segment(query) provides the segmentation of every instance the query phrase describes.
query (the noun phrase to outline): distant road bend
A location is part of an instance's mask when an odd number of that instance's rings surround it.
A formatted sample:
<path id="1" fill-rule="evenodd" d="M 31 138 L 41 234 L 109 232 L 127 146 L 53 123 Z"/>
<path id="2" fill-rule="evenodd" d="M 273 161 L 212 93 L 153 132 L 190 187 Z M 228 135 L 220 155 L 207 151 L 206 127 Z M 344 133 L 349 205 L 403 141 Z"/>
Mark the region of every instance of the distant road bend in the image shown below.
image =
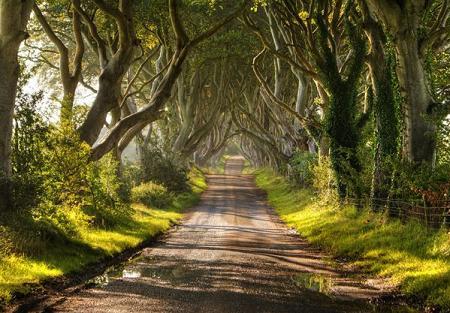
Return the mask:
<path id="1" fill-rule="evenodd" d="M 294 232 L 282 224 L 266 202 L 264 193 L 256 187 L 252 175 L 241 175 L 244 162 L 239 156 L 227 160 L 225 175 L 208 175 L 209 189 L 203 194 L 201 203 L 189 212 L 181 225 L 175 228 L 156 245 L 143 250 L 139 256 L 119 268 L 112 269 L 101 277 L 103 284 L 68 295 L 48 304 L 44 312 L 136 312 L 169 313 L 190 312 L 194 313 L 297 312 L 374 312 L 365 301 L 360 300 L 379 294 L 379 290 L 345 277 L 347 272 L 337 270 L 327 263 L 323 255 L 312 248 Z"/>

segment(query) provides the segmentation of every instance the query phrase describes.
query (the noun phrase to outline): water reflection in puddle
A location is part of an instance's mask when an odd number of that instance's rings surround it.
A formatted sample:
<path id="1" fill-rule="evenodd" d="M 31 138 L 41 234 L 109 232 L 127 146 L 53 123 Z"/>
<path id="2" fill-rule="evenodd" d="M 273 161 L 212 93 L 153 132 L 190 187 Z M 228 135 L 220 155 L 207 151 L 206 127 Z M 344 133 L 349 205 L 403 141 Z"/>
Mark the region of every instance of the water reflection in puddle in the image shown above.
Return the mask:
<path id="1" fill-rule="evenodd" d="M 137 259 L 132 262 L 125 265 L 121 265 L 109 268 L 105 272 L 105 273 L 88 281 L 87 284 L 91 286 L 104 287 L 110 284 L 113 279 L 155 279 L 174 284 L 180 284 L 196 280 L 194 273 L 189 269 L 180 265 L 171 265 L 163 266 L 154 264 L 144 262 L 140 259 Z"/>
<path id="2" fill-rule="evenodd" d="M 140 278 L 141 276 L 141 272 L 137 270 L 129 269 L 124 269 L 122 272 L 122 277 L 125 278 Z"/>
<path id="3" fill-rule="evenodd" d="M 332 291 L 333 284 L 333 280 L 329 277 L 322 275 L 310 273 L 299 273 L 293 277 L 294 282 L 298 287 L 308 289 L 308 290 L 322 293 L 326 295 L 331 295 Z"/>
<path id="4" fill-rule="evenodd" d="M 313 292 L 317 292 L 325 295 L 331 298 L 335 299 L 334 292 L 335 282 L 331 276 L 327 276 L 319 274 L 311 273 L 299 273 L 292 277 L 292 278 L 296 286 L 300 288 L 308 290 Z M 419 311 L 405 304 L 401 304 L 381 303 L 374 304 L 365 302 L 361 302 L 360 304 L 363 310 L 365 310 L 361 312 L 386 313 L 418 313 Z"/>

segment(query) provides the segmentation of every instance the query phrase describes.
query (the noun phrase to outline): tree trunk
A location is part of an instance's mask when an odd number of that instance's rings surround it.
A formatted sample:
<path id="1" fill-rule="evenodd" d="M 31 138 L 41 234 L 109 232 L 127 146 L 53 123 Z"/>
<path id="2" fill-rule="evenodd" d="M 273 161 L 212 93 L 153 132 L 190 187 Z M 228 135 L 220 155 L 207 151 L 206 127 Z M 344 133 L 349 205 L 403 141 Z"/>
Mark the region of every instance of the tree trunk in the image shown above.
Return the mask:
<path id="1" fill-rule="evenodd" d="M 434 164 L 436 148 L 436 126 L 429 119 L 429 108 L 433 104 L 433 100 L 428 89 L 428 84 L 423 63 L 419 55 L 419 51 L 417 34 L 409 33 L 403 38 L 397 38 L 396 43 L 396 48 L 398 60 L 397 74 L 401 91 L 406 100 L 404 112 L 406 125 L 405 144 L 404 151 L 407 157 L 411 162 L 418 163 Z"/>
<path id="2" fill-rule="evenodd" d="M 74 84 L 70 84 L 69 86 L 65 86 L 64 91 L 63 99 L 61 104 L 60 119 L 61 124 L 66 125 L 70 124 L 72 122 L 73 116 L 73 107 L 75 98 L 75 94 L 78 83 L 78 81 Z"/>
<path id="3" fill-rule="evenodd" d="M 419 35 L 422 18 L 426 11 L 430 1 L 422 0 L 394 1 L 387 0 L 367 0 L 368 6 L 372 13 L 382 20 L 388 31 L 392 35 L 398 63 L 397 72 L 401 93 L 405 99 L 404 116 L 406 127 L 404 153 L 408 160 L 415 163 L 424 163 L 433 165 L 435 159 L 436 141 L 436 127 L 429 119 L 433 100 L 428 88 L 428 83 L 424 67 L 424 57 L 420 53 L 420 46 Z"/>
<path id="4" fill-rule="evenodd" d="M 91 108 L 85 120 L 79 129 L 80 138 L 91 146 L 96 142 L 102 129 L 107 116 L 110 111 L 116 107 L 117 107 L 121 94 L 120 84 L 125 71 L 129 67 L 129 63 L 122 66 L 123 70 L 118 73 L 114 71 L 110 74 L 103 72 L 99 79 L 99 87 L 97 95 Z"/>
<path id="5" fill-rule="evenodd" d="M 378 56 L 370 67 L 373 83 L 375 96 L 373 100 L 373 108 L 375 117 L 376 135 L 375 133 L 377 143 L 373 176 L 372 185 L 371 197 L 375 199 L 385 199 L 388 197 L 390 188 L 390 176 L 392 172 L 392 166 L 391 162 L 396 158 L 398 150 L 399 128 L 399 124 L 395 98 L 392 83 L 392 79 L 391 70 L 382 50 Z"/>
<path id="6" fill-rule="evenodd" d="M 364 2 L 360 0 L 360 5 L 362 9 L 364 22 L 363 27 L 370 43 L 370 53 L 367 58 L 372 82 L 373 90 L 369 95 L 368 100 L 368 104 L 373 106 L 373 111 L 375 119 L 375 131 L 376 147 L 371 189 L 372 209 L 378 209 L 377 199 L 387 199 L 391 188 L 392 166 L 392 162 L 397 156 L 399 145 L 400 130 L 398 116 L 398 104 L 394 93 L 393 80 L 393 58 L 385 52 L 386 38 L 382 27 L 373 17 Z"/>
<path id="7" fill-rule="evenodd" d="M 179 53 L 175 54 L 171 65 L 168 69 L 155 93 L 152 96 L 148 105 L 139 111 L 124 118 L 117 123 L 111 130 L 106 137 L 106 138 L 92 148 L 92 160 L 97 160 L 110 151 L 115 147 L 117 143 L 128 130 L 137 124 L 145 122 L 147 125 L 158 119 L 162 112 L 162 108 L 171 95 L 173 87 L 181 71 L 183 62 L 187 56 L 188 51 L 185 49 Z M 106 117 L 107 112 L 104 116 Z M 94 140 L 95 143 L 96 138 Z"/>
<path id="8" fill-rule="evenodd" d="M 16 1 L 14 0 L 0 0 L 0 100 L 0 212 L 10 206 L 11 192 L 11 184 L 10 182 L 12 173 L 11 160 L 11 142 L 13 122 L 13 116 L 19 73 L 18 52 L 21 42 L 27 38 L 26 27 L 29 19 L 33 1 L 29 0 Z"/>
<path id="9" fill-rule="evenodd" d="M 198 84 L 192 81 L 194 80 L 198 80 L 198 75 L 194 73 L 194 77 L 190 82 L 189 91 L 187 95 L 186 94 L 185 78 L 184 80 L 185 73 L 181 72 L 177 80 L 178 105 L 180 110 L 181 118 L 181 124 L 178 135 L 173 145 L 172 150 L 174 152 L 181 152 L 185 146 L 193 130 L 194 118 L 194 102 L 197 99 L 193 99 L 194 95 L 197 91 L 193 89 L 196 87 L 198 88 Z"/>

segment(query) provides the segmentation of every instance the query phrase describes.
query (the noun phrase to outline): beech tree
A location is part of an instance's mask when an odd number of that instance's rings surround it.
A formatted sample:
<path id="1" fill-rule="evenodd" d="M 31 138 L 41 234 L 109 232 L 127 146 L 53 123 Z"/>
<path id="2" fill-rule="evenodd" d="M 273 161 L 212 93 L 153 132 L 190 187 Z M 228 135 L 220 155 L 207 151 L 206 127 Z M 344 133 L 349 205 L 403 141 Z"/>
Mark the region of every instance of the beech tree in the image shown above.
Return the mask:
<path id="1" fill-rule="evenodd" d="M 13 114 L 16 96 L 17 86 L 20 71 L 18 60 L 18 51 L 21 44 L 28 36 L 26 28 L 30 15 L 33 4 L 32 0 L 26 0 L 18 2 L 13 0 L 0 0 L 0 75 L 1 79 L 0 84 L 0 211 L 9 206 L 10 199 L 11 159 L 11 140 L 13 124 Z"/>
<path id="2" fill-rule="evenodd" d="M 308 5 L 302 1 L 295 4 L 291 2 L 276 2 L 273 7 L 286 34 L 287 41 L 284 45 L 293 47 L 288 54 L 281 52 L 275 44 L 273 47 L 258 27 L 248 19 L 247 23 L 259 36 L 264 46 L 270 50 L 275 57 L 280 58 L 305 75 L 316 81 L 317 93 L 322 95 L 325 127 L 321 129 L 314 126 L 314 120 L 299 116 L 300 121 L 320 148 L 320 138 L 326 134 L 330 141 L 330 154 L 337 181 L 339 193 L 342 198 L 346 196 L 350 189 L 358 194 L 358 172 L 362 169 L 356 153 L 356 149 L 359 143 L 359 131 L 370 112 L 357 113 L 357 106 L 358 84 L 363 68 L 365 56 L 365 43 L 350 16 L 351 3 L 344 10 L 343 1 L 338 1 L 335 5 L 330 1 L 319 2 Z M 280 103 L 282 107 L 289 111 L 296 112 L 286 104 Z M 277 98 L 272 93 L 271 98 L 278 103 Z M 282 24 L 281 20 L 287 21 Z"/>
<path id="3" fill-rule="evenodd" d="M 436 126 L 433 120 L 433 115 L 438 106 L 430 91 L 429 81 L 425 69 L 425 60 L 429 49 L 438 50 L 448 45 L 449 33 L 448 21 L 449 17 L 449 8 L 448 1 L 441 1 L 437 6 L 439 10 L 431 27 L 424 27 L 423 22 L 432 9 L 436 9 L 435 2 L 423 0 L 397 1 L 381 0 L 367 0 L 367 4 L 373 13 L 384 25 L 391 36 L 395 47 L 396 56 L 398 61 L 397 72 L 401 92 L 405 99 L 405 110 L 404 114 L 406 125 L 405 141 L 403 146 L 406 157 L 412 162 L 419 163 L 424 162 L 430 164 L 434 163 L 436 151 Z"/>
<path id="4" fill-rule="evenodd" d="M 371 195 L 375 199 L 383 199 L 388 197 L 391 183 L 392 167 L 392 163 L 398 154 L 400 137 L 400 122 L 398 118 L 400 109 L 398 101 L 395 96 L 392 71 L 395 65 L 395 59 L 386 51 L 387 39 L 382 26 L 375 18 L 364 1 L 359 1 L 362 14 L 362 25 L 370 44 L 370 50 L 366 60 L 370 71 L 371 79 L 371 94 L 375 121 L 376 137 L 376 147 Z"/>
<path id="5" fill-rule="evenodd" d="M 75 10 L 71 11 L 72 19 L 72 28 L 75 45 L 75 47 L 72 59 L 67 46 L 56 33 L 42 12 L 37 3 L 35 3 L 33 7 L 33 11 L 37 19 L 50 40 L 51 40 L 58 50 L 59 56 L 59 64 L 60 76 L 63 88 L 63 98 L 61 103 L 60 120 L 63 123 L 67 123 L 71 121 L 72 117 L 75 93 L 81 78 L 83 57 L 85 50 L 85 44 L 82 36 L 81 23 L 81 15 Z M 80 6 L 80 0 L 73 0 L 75 6 Z"/>

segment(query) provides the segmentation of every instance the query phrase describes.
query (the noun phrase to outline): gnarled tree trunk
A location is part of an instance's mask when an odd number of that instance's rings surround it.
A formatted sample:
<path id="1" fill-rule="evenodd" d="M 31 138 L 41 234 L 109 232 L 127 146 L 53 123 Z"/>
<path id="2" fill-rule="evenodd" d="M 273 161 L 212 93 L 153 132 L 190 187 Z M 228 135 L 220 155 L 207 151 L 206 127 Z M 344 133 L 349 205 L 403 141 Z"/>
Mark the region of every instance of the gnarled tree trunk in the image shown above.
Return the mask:
<path id="1" fill-rule="evenodd" d="M 429 1 L 423 0 L 393 1 L 389 0 L 366 0 L 372 13 L 376 16 L 386 25 L 388 32 L 392 35 L 398 63 L 397 68 L 397 74 L 401 92 L 405 99 L 404 117 L 406 124 L 404 151 L 405 155 L 410 162 L 433 164 L 435 159 L 436 141 L 436 127 L 430 119 L 431 109 L 434 102 L 430 92 L 424 66 L 424 57 L 421 53 L 422 49 L 419 34 L 422 17 L 429 5 Z"/>
<path id="2" fill-rule="evenodd" d="M 0 212 L 10 205 L 10 181 L 12 173 L 11 164 L 11 142 L 14 108 L 17 86 L 19 75 L 18 50 L 22 41 L 27 38 L 26 27 L 29 19 L 33 1 L 29 0 L 24 0 L 20 1 L 14 0 L 0 0 L 0 100 Z"/>
<path id="3" fill-rule="evenodd" d="M 425 72 L 423 61 L 419 56 L 418 39 L 416 34 L 407 34 L 396 40 L 396 49 L 398 57 L 398 62 L 397 73 L 401 92 L 406 99 L 405 112 L 406 131 L 405 138 L 405 148 L 404 152 L 410 161 L 417 163 L 423 162 L 432 165 L 435 159 L 436 145 L 436 127 L 432 121 L 430 121 L 429 110 L 434 102 L 428 89 L 428 84 Z"/>
<path id="4" fill-rule="evenodd" d="M 387 199 L 391 188 L 391 180 L 393 167 L 391 163 L 397 156 L 399 145 L 399 140 L 400 132 L 397 108 L 398 103 L 395 98 L 394 89 L 392 82 L 392 59 L 385 51 L 386 43 L 387 39 L 382 28 L 381 24 L 377 22 L 368 9 L 364 1 L 359 1 L 363 14 L 363 27 L 370 43 L 370 52 L 367 59 L 371 77 L 373 89 L 373 99 L 368 99 L 372 102 L 375 121 L 375 129 L 376 147 L 371 190 L 372 204 L 373 209 L 377 209 L 377 199 Z"/>

